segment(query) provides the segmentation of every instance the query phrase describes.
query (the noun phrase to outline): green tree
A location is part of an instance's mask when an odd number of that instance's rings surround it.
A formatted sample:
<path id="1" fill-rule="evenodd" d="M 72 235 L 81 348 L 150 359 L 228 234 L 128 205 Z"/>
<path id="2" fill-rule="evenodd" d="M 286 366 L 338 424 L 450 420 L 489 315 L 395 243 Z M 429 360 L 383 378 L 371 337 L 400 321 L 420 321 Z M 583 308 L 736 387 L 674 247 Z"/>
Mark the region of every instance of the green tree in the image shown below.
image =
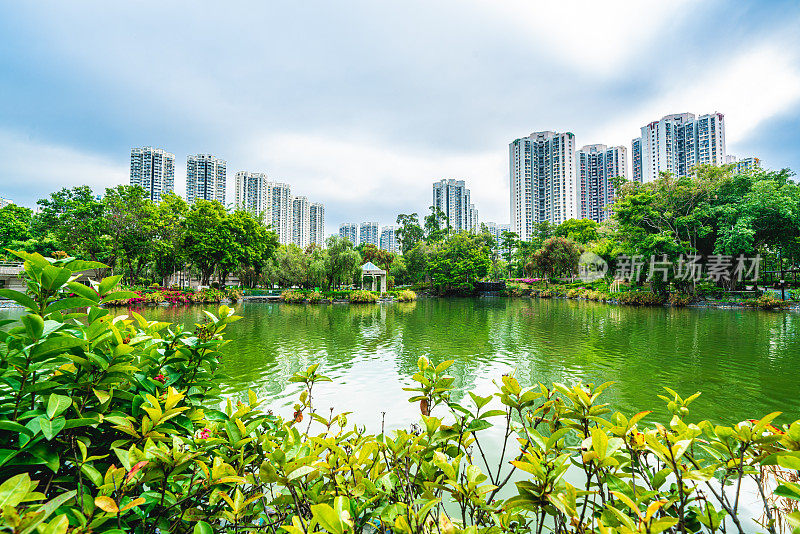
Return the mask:
<path id="1" fill-rule="evenodd" d="M 201 285 L 207 285 L 217 266 L 227 253 L 227 249 L 230 243 L 227 227 L 224 223 L 227 216 L 225 208 L 217 201 L 208 201 L 200 199 L 194 202 L 186 216 L 186 231 L 184 241 L 184 245 L 187 258 L 201 273 Z"/>
<path id="2" fill-rule="evenodd" d="M 32 228 L 33 218 L 31 209 L 12 204 L 0 208 L 0 255 L 5 255 L 5 248 L 14 248 L 11 244 L 25 242 L 33 238 Z"/>
<path id="3" fill-rule="evenodd" d="M 114 188 L 107 188 L 102 202 L 107 231 L 111 239 L 111 246 L 130 284 L 138 283 L 149 259 L 152 243 L 156 237 L 156 207 L 145 190 L 138 186 L 121 185 Z"/>
<path id="4" fill-rule="evenodd" d="M 554 235 L 563 237 L 580 244 L 586 244 L 598 239 L 598 223 L 590 219 L 568 219 L 560 224 L 555 228 Z"/>
<path id="5" fill-rule="evenodd" d="M 562 237 L 552 237 L 544 241 L 542 248 L 533 253 L 527 266 L 530 271 L 537 272 L 547 278 L 559 275 L 567 275 L 572 276 L 577 270 L 579 258 L 581 253 L 579 247 L 573 242 Z"/>
<path id="6" fill-rule="evenodd" d="M 154 215 L 154 238 L 150 248 L 150 258 L 154 277 L 166 284 L 168 278 L 177 271 L 183 269 L 186 259 L 184 244 L 186 228 L 186 217 L 189 210 L 188 204 L 180 197 L 174 194 L 167 194 L 161 196 L 161 202 L 157 205 Z"/>
<path id="7" fill-rule="evenodd" d="M 424 238 L 424 231 L 420 225 L 417 213 L 410 214 L 399 214 L 395 222 L 400 226 L 396 232 L 396 237 L 400 244 L 401 250 L 404 255 L 406 254 Z"/>
<path id="8" fill-rule="evenodd" d="M 328 254 L 326 259 L 328 276 L 329 283 L 334 287 L 339 287 L 343 284 L 352 282 L 357 273 L 361 263 L 361 258 L 358 252 L 354 249 L 352 244 L 347 239 L 337 235 L 332 235 L 326 242 Z"/>
<path id="9" fill-rule="evenodd" d="M 450 221 L 444 212 L 436 206 L 430 206 L 430 211 L 431 213 L 424 218 L 424 225 L 425 237 L 428 241 L 433 242 L 441 240 L 449 233 L 450 227 Z"/>
<path id="10" fill-rule="evenodd" d="M 474 291 L 474 283 L 487 275 L 491 267 L 490 250 L 485 239 L 480 236 L 466 232 L 462 232 L 452 235 L 438 244 L 429 256 L 428 265 L 428 272 L 434 292 L 441 294 L 448 294 L 452 293 L 467 294 Z"/>

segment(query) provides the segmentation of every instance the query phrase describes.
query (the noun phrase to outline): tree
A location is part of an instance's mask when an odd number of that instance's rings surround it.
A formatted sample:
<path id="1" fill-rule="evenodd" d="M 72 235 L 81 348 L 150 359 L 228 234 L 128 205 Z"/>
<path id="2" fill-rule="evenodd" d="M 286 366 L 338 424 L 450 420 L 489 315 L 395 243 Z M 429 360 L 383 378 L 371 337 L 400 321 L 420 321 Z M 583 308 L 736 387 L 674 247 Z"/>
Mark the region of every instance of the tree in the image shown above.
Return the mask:
<path id="1" fill-rule="evenodd" d="M 208 201 L 200 199 L 195 201 L 188 212 L 186 218 L 186 230 L 184 243 L 187 259 L 201 272 L 201 285 L 207 285 L 217 265 L 227 252 L 229 244 L 229 236 L 223 223 L 227 215 L 224 207 L 217 201 Z"/>
<path id="2" fill-rule="evenodd" d="M 431 213 L 425 217 L 424 224 L 425 236 L 427 240 L 432 242 L 441 240 L 449 233 L 450 227 L 450 221 L 444 212 L 439 208 L 435 206 L 430 206 Z"/>
<path id="3" fill-rule="evenodd" d="M 330 284 L 334 287 L 340 287 L 342 284 L 352 282 L 360 265 L 361 258 L 358 252 L 354 249 L 352 244 L 346 238 L 336 235 L 332 235 L 326 242 L 328 254 L 327 259 L 327 270 Z"/>
<path id="4" fill-rule="evenodd" d="M 234 271 L 239 272 L 241 282 L 247 281 L 251 285 L 256 285 L 256 280 L 278 245 L 277 234 L 266 227 L 261 221 L 249 212 L 241 210 L 236 210 L 225 217 L 222 222 L 223 229 L 222 233 L 227 236 L 229 243 L 225 254 L 221 257 L 218 266 L 220 285 L 226 284 L 228 274 Z"/>
<path id="5" fill-rule="evenodd" d="M 375 265 L 380 267 L 388 272 L 392 263 L 394 260 L 394 254 L 379 248 L 373 244 L 369 243 L 369 244 L 364 245 L 360 252 L 363 262 L 371 262 Z"/>
<path id="6" fill-rule="evenodd" d="M 424 238 L 424 231 L 420 225 L 417 213 L 410 214 L 398 214 L 396 222 L 400 227 L 396 232 L 396 237 L 400 244 L 402 253 L 405 255 Z"/>
<path id="7" fill-rule="evenodd" d="M 557 275 L 573 275 L 577 270 L 579 260 L 581 252 L 577 245 L 573 242 L 562 237 L 552 237 L 544 241 L 542 248 L 538 250 L 532 255 L 528 265 L 528 269 L 542 274 L 546 279 Z"/>
<path id="8" fill-rule="evenodd" d="M 130 284 L 136 284 L 145 268 L 152 242 L 156 236 L 155 216 L 156 207 L 145 190 L 138 186 L 120 185 L 114 188 L 107 188 L 103 200 L 104 216 L 108 233 L 111 239 L 111 246 L 115 256 L 121 262 L 123 273 L 127 271 L 127 279 Z"/>
<path id="9" fill-rule="evenodd" d="M 586 244 L 598 239 L 598 223 L 590 219 L 568 219 L 557 226 L 554 232 L 555 235 L 563 237 L 580 244 Z"/>
<path id="10" fill-rule="evenodd" d="M 174 194 L 167 194 L 161 196 L 161 202 L 157 205 L 154 215 L 154 238 L 150 247 L 150 256 L 154 277 L 165 285 L 168 278 L 178 270 L 182 270 L 186 259 L 185 251 L 183 246 L 186 228 L 185 221 L 189 208 L 188 204 L 180 197 Z"/>
<path id="11" fill-rule="evenodd" d="M 507 265 L 509 277 L 511 275 L 512 261 L 514 251 L 518 248 L 520 240 L 517 233 L 506 230 L 504 230 L 501 235 L 501 240 L 500 245 L 501 253 Z"/>
<path id="12" fill-rule="evenodd" d="M 68 251 L 71 256 L 112 265 L 116 262 L 108 230 L 108 222 L 104 215 L 104 204 L 96 199 L 89 185 L 70 188 L 65 188 L 51 194 L 49 198 L 37 200 L 41 212 L 34 218 L 34 233 L 40 236 L 50 235 L 61 248 L 61 250 Z"/>
<path id="13" fill-rule="evenodd" d="M 33 217 L 31 209 L 13 204 L 9 204 L 0 209 L 0 255 L 5 255 L 5 248 L 12 248 L 13 243 L 19 243 L 27 241 L 33 237 L 32 228 Z"/>
<path id="14" fill-rule="evenodd" d="M 486 242 L 481 236 L 462 231 L 449 237 L 438 244 L 429 257 L 428 266 L 428 271 L 434 291 L 440 294 L 448 294 L 452 293 L 467 294 L 474 291 L 474 283 L 487 275 L 491 267 L 490 252 Z"/>

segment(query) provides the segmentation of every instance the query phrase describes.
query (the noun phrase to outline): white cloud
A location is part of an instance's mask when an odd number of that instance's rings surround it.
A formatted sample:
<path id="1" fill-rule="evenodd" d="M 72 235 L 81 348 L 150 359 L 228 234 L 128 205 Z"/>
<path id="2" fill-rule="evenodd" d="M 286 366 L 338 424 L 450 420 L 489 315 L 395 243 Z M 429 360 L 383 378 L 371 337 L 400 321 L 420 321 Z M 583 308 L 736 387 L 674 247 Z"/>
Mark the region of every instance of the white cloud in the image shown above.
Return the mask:
<path id="1" fill-rule="evenodd" d="M 741 54 L 731 54 L 729 61 L 697 72 L 687 72 L 671 77 L 664 86 L 664 90 L 636 106 L 627 115 L 620 117 L 608 117 L 606 121 L 589 130 L 591 141 L 629 146 L 630 140 L 638 135 L 640 127 L 649 122 L 671 113 L 690 112 L 697 114 L 711 113 L 717 111 L 724 113 L 726 117 L 726 141 L 730 149 L 765 121 L 791 109 L 800 102 L 800 59 L 791 47 L 768 42 L 759 45 Z M 578 144 L 586 144 L 582 138 Z"/>
<path id="2" fill-rule="evenodd" d="M 612 77 L 618 74 L 617 69 L 641 52 L 644 43 L 654 41 L 674 24 L 703 9 L 704 2 L 685 0 L 640 0 L 633 2 L 626 0 L 592 0 L 544 2 L 532 2 L 528 0 L 498 1 L 492 0 L 476 0 L 477 5 L 486 11 L 486 16 L 500 18 L 537 49 L 569 63 L 574 67 L 590 72 L 595 76 Z"/>
<path id="3" fill-rule="evenodd" d="M 129 178 L 128 162 L 124 160 L 107 158 L 61 146 L 35 140 L 29 137 L 0 129 L 0 159 L 3 163 L 0 178 L 0 195 L 8 197 L 20 204 L 33 207 L 38 199 L 64 187 L 71 187 L 79 185 L 89 185 L 100 194 L 105 188 L 127 183 Z"/>
<path id="4" fill-rule="evenodd" d="M 397 205 L 397 212 L 417 211 L 422 216 L 430 205 L 432 183 L 443 178 L 465 179 L 482 220 L 507 221 L 507 162 L 502 150 L 463 153 L 434 151 L 419 151 L 404 147 L 393 147 L 357 140 L 298 134 L 275 134 L 263 136 L 242 152 L 269 155 L 261 160 L 250 162 L 257 167 L 248 170 L 258 171 L 264 169 L 272 180 L 290 182 L 293 194 L 306 196 L 313 201 L 330 202 L 344 206 L 351 206 L 354 210 L 351 218 L 360 220 L 359 208 L 371 202 L 381 205 Z M 398 213 L 387 213 L 382 223 L 391 223 Z M 341 221 L 328 220 L 328 227 L 337 227 Z"/>

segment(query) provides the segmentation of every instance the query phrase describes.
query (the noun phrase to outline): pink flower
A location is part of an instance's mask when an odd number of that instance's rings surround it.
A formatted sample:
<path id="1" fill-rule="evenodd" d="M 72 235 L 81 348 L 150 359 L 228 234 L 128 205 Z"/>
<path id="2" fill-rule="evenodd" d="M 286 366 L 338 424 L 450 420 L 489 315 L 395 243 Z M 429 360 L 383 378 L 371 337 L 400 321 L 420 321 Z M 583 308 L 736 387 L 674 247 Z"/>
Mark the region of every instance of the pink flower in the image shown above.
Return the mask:
<path id="1" fill-rule="evenodd" d="M 158 374 L 155 378 L 155 380 L 161 382 L 162 384 L 165 383 L 166 379 L 166 377 L 162 374 Z"/>
<path id="2" fill-rule="evenodd" d="M 208 428 L 204 428 L 200 433 L 199 439 L 209 439 L 210 437 L 210 431 Z"/>

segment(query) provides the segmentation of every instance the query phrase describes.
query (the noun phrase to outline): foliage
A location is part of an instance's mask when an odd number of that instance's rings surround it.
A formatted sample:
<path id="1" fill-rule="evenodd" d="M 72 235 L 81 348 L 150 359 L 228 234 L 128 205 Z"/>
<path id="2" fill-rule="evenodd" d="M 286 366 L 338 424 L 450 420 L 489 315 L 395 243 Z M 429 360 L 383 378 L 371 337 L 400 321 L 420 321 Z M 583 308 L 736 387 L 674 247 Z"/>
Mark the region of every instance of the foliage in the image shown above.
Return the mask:
<path id="1" fill-rule="evenodd" d="M 412 302 L 417 299 L 417 295 L 414 291 L 408 290 L 401 290 L 396 296 L 395 300 L 399 302 Z"/>
<path id="2" fill-rule="evenodd" d="M 404 256 L 415 247 L 424 238 L 424 231 L 420 225 L 417 213 L 410 214 L 399 214 L 395 222 L 400 226 L 396 232 L 396 238 L 400 245 L 401 250 Z"/>
<path id="3" fill-rule="evenodd" d="M 565 275 L 570 276 L 577 271 L 578 263 L 581 252 L 577 245 L 573 242 L 562 237 L 551 237 L 543 242 L 542 248 L 533 253 L 527 266 L 529 271 L 538 273 L 547 278 L 558 275 Z"/>
<path id="4" fill-rule="evenodd" d="M 331 287 L 337 288 L 344 284 L 352 283 L 354 277 L 358 275 L 358 270 L 361 264 L 361 258 L 359 254 L 347 239 L 337 235 L 332 235 L 326 242 L 328 254 L 327 253 L 326 264 Z"/>
<path id="5" fill-rule="evenodd" d="M 463 232 L 455 234 L 435 245 L 428 255 L 427 266 L 427 274 L 431 281 L 433 290 L 439 294 L 450 294 L 455 293 L 468 294 L 474 291 L 474 283 L 488 274 L 491 264 L 490 257 L 490 250 L 483 236 Z"/>
<path id="6" fill-rule="evenodd" d="M 319 292 L 311 292 L 311 293 L 307 295 L 307 302 L 310 303 L 317 304 L 315 303 L 320 303 L 323 299 L 323 295 Z"/>
<path id="7" fill-rule="evenodd" d="M 694 297 L 690 294 L 674 292 L 670 294 L 668 301 L 669 304 L 674 307 L 684 307 L 690 304 L 694 301 Z"/>
<path id="8" fill-rule="evenodd" d="M 749 299 L 745 301 L 745 305 L 751 307 L 768 310 L 784 309 L 788 307 L 789 303 L 770 294 L 766 294 L 754 299 Z"/>
<path id="9" fill-rule="evenodd" d="M 598 223 L 589 219 L 569 219 L 558 225 L 554 232 L 556 236 L 560 236 L 580 244 L 585 244 L 598 240 Z"/>
<path id="10" fill-rule="evenodd" d="M 302 292 L 291 290 L 286 290 L 281 293 L 280 298 L 282 302 L 289 303 L 300 303 L 305 302 L 306 296 Z"/>
<path id="11" fill-rule="evenodd" d="M 349 292 L 347 299 L 351 303 L 374 303 L 378 301 L 378 296 L 375 292 L 363 290 L 357 290 Z"/>
<path id="12" fill-rule="evenodd" d="M 640 291 L 629 291 L 615 294 L 615 297 L 620 304 L 636 306 L 648 306 L 663 305 L 666 300 L 664 296 L 656 293 Z"/>
<path id="13" fill-rule="evenodd" d="M 776 497 L 800 500 L 800 487 L 786 475 L 800 466 L 800 421 L 776 426 L 779 412 L 731 426 L 690 420 L 690 407 L 700 393 L 685 398 L 669 388 L 662 397 L 671 416 L 669 422 L 647 422 L 650 411 L 630 416 L 611 410 L 601 397 L 609 384 L 538 385 L 524 389 L 513 375 L 503 375 L 495 393 L 484 397 L 470 391 L 462 402 L 453 395 L 454 377 L 447 375 L 450 360 L 435 366 L 422 357 L 408 391 L 422 418 L 416 427 L 371 435 L 361 426 L 348 426 L 348 414 L 320 413 L 313 402 L 315 385 L 327 380 L 315 364 L 290 378 L 303 388 L 291 414 L 285 419 L 264 410 L 252 391 L 243 402 L 228 401 L 215 410 L 220 352 L 226 325 L 236 319 L 226 306 L 191 330 L 138 316 L 113 318 L 97 304 L 120 295 L 113 293 L 120 277 L 107 278 L 88 287 L 70 281 L 73 272 L 88 266 L 70 258 L 57 261 L 28 255 L 29 295 L 2 289 L 2 294 L 27 307 L 29 313 L 0 334 L 3 380 L 0 389 L 0 498 L 3 508 L 0 530 L 16 532 L 217 532 L 358 533 L 374 531 L 421 534 L 622 533 L 745 532 L 747 522 L 742 489 L 747 480 L 760 490 L 765 530 L 774 532 L 776 522 L 799 524 L 800 512 L 785 512 L 773 502 Z M 762 485 L 768 471 L 778 478 L 774 495 Z M 501 437 L 498 449 L 487 456 L 493 426 Z M 64 313 L 85 304 L 89 313 Z"/>

